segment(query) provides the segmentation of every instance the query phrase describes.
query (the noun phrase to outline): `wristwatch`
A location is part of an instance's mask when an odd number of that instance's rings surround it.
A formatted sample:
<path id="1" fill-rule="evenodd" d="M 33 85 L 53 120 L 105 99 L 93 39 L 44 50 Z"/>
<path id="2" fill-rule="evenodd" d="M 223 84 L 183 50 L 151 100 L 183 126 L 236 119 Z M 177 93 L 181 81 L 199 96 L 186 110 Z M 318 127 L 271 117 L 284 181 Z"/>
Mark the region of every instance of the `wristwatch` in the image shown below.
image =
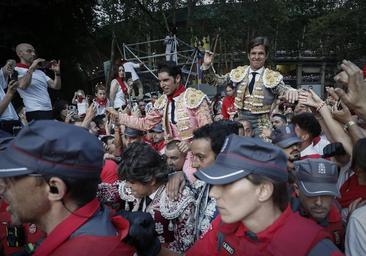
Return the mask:
<path id="1" fill-rule="evenodd" d="M 348 121 L 346 124 L 345 123 L 343 127 L 346 132 L 348 131 L 351 126 L 357 124 L 355 122 L 351 120 L 352 121 Z"/>

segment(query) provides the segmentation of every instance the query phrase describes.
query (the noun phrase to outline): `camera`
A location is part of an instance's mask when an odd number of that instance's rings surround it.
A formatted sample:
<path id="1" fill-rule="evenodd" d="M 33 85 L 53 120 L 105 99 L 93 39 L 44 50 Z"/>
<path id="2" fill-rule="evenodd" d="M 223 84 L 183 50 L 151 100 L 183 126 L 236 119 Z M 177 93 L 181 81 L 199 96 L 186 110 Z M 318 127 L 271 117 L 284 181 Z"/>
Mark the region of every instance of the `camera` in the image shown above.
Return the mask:
<path id="1" fill-rule="evenodd" d="M 331 143 L 324 147 L 323 152 L 323 158 L 327 158 L 336 156 L 345 155 L 346 153 L 345 148 L 344 150 L 343 144 L 339 142 L 334 142 L 336 143 Z"/>
<path id="2" fill-rule="evenodd" d="M 76 112 L 76 106 L 72 105 L 68 105 L 68 110 L 71 112 Z"/>

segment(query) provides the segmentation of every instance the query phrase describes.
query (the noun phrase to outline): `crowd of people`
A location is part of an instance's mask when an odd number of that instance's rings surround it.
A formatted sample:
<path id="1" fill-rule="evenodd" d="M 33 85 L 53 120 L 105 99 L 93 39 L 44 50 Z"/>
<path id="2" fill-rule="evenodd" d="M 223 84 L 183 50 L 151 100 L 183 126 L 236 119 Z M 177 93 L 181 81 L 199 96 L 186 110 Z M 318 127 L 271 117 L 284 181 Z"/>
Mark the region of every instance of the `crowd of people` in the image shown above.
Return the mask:
<path id="1" fill-rule="evenodd" d="M 130 72 L 141 65 L 118 60 L 113 68 L 116 72 L 110 84 L 98 83 L 95 87 L 95 97 L 86 96 L 84 91 L 78 89 L 70 101 L 58 101 L 52 106 L 47 88 L 61 89 L 61 61 L 47 62 L 37 56 L 34 47 L 27 43 L 19 44 L 15 49 L 20 62 L 9 59 L 0 71 L 0 133 L 1 255 L 145 255 L 366 255 L 366 102 L 366 82 L 363 72 L 352 61 L 344 60 L 340 66 L 342 71 L 334 77 L 336 86 L 326 88 L 326 98 L 322 99 L 312 90 L 296 89 L 285 84 L 280 73 L 265 66 L 270 50 L 267 38 L 257 37 L 250 41 L 247 48 L 249 65 L 238 67 L 223 75 L 217 74 L 213 66 L 214 53 L 207 50 L 201 67 L 205 83 L 225 89 L 226 96 L 218 113 L 214 111 L 210 100 L 203 91 L 183 86 L 181 68 L 170 63 L 160 65 L 157 74 L 162 93 L 154 92 L 143 95 L 142 82 Z M 24 102 L 24 115 L 16 111 L 11 102 L 16 90 Z M 53 73 L 53 80 L 44 72 Z"/>

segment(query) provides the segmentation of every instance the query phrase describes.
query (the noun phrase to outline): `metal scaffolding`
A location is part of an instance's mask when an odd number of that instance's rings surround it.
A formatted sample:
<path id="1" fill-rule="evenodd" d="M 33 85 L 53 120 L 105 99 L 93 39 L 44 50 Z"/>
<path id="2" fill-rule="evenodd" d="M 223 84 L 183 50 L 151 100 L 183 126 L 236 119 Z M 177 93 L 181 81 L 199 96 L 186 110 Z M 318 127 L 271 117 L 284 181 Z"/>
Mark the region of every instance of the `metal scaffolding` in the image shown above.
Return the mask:
<path id="1" fill-rule="evenodd" d="M 179 66 L 180 66 L 185 77 L 185 86 L 187 87 L 188 82 L 192 79 L 198 79 L 199 69 L 199 50 L 186 43 L 175 36 L 168 37 L 161 39 L 135 43 L 131 44 L 122 43 L 122 51 L 118 44 L 118 48 L 124 60 L 142 63 L 146 70 L 141 72 L 148 72 L 157 79 L 156 72 L 159 64 L 165 63 L 171 59 Z M 172 52 L 166 52 L 166 46 L 167 40 L 170 40 Z"/>

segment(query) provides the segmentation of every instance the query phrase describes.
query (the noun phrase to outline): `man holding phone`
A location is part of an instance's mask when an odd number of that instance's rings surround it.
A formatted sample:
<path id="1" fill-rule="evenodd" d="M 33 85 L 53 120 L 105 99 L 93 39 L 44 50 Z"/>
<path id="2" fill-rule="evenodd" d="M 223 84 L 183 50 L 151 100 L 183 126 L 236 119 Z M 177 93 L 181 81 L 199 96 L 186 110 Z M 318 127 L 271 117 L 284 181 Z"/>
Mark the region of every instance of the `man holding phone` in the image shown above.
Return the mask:
<path id="1" fill-rule="evenodd" d="M 21 123 L 15 110 L 11 103 L 11 101 L 14 95 L 18 85 L 17 78 L 17 74 L 14 70 L 15 64 L 15 60 L 8 60 L 4 66 L 0 70 L 0 137 L 4 137 L 8 136 L 15 135 L 13 131 L 15 127 L 20 127 Z M 7 88 L 7 92 L 3 91 Z"/>
<path id="2" fill-rule="evenodd" d="M 60 61 L 56 61 L 46 62 L 45 59 L 37 58 L 35 50 L 33 46 L 27 43 L 21 43 L 16 46 L 16 53 L 20 60 L 17 64 L 15 68 L 19 75 L 19 86 L 18 91 L 23 100 L 26 111 L 26 117 L 28 121 L 46 119 L 53 119 L 52 106 L 48 91 L 48 87 L 58 90 L 61 89 Z M 41 70 L 42 68 L 46 68 L 54 72 L 55 77 L 54 80 L 49 77 Z"/>

